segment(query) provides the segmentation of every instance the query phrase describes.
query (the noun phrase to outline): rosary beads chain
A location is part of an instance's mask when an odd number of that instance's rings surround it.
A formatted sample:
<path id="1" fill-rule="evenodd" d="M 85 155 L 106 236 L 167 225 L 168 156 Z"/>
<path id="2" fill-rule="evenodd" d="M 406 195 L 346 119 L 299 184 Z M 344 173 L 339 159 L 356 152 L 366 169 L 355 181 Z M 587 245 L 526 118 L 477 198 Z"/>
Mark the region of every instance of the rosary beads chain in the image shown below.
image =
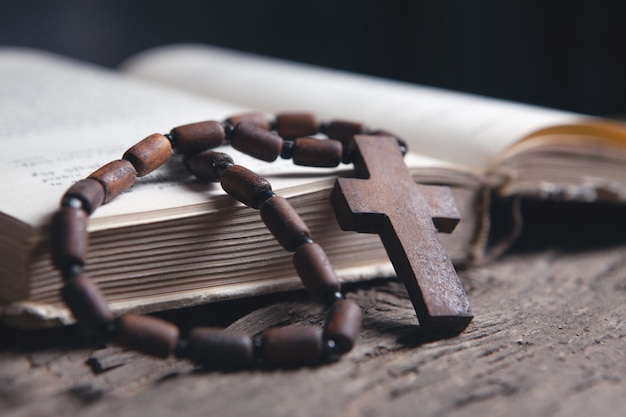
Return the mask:
<path id="1" fill-rule="evenodd" d="M 90 336 L 106 341 L 111 340 L 124 346 L 158 357 L 166 357 L 173 353 L 203 365 L 212 367 L 241 368 L 260 362 L 270 366 L 291 366 L 309 364 L 324 359 L 332 359 L 351 350 L 358 336 L 362 317 L 361 311 L 356 302 L 342 298 L 340 283 L 323 249 L 313 241 L 309 229 L 287 200 L 275 194 L 268 180 L 235 163 L 229 155 L 210 150 L 228 142 L 232 147 L 259 159 L 271 162 L 279 157 L 292 160 L 298 165 L 333 167 L 350 161 L 350 138 L 355 134 L 368 132 L 361 123 L 335 121 L 320 125 L 310 113 L 285 113 L 277 115 L 273 123 L 260 113 L 248 113 L 229 117 L 225 122 L 205 121 L 176 127 L 167 134 L 150 135 L 127 150 L 120 160 L 112 161 L 71 186 L 61 199 L 61 207 L 53 217 L 50 240 L 52 261 L 63 277 L 62 298 L 74 316 L 80 329 Z M 193 328 L 187 339 L 181 339 L 177 326 L 158 318 L 128 313 L 116 319 L 98 287 L 83 270 L 86 261 L 88 243 L 87 218 L 101 205 L 109 202 L 132 186 L 138 177 L 146 175 L 169 160 L 174 149 L 185 155 L 185 164 L 200 180 L 218 182 L 228 194 L 248 206 L 259 210 L 262 220 L 283 248 L 293 253 L 294 267 L 312 298 L 331 306 L 324 328 L 290 326 L 265 330 L 257 340 L 239 332 L 206 328 Z M 321 132 L 338 141 L 307 137 Z M 398 139 L 401 149 L 406 150 L 405 145 Z"/>

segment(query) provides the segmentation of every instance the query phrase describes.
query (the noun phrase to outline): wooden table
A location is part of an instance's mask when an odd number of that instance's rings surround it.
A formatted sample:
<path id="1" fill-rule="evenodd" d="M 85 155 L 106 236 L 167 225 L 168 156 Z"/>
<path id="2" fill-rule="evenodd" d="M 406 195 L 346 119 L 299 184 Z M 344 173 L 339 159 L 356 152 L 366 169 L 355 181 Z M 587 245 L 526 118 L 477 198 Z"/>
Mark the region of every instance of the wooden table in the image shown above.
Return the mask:
<path id="1" fill-rule="evenodd" d="M 71 328 L 26 332 L 0 327 L 0 408 L 2 416 L 51 416 L 66 415 L 99 416 L 346 416 L 625 416 L 626 408 L 626 243 L 602 247 L 587 247 L 580 251 L 552 248 L 530 251 L 518 250 L 485 267 L 459 272 L 477 316 L 461 336 L 444 340 L 429 340 L 427 335 L 420 334 L 414 312 L 403 286 L 395 281 L 378 281 L 350 287 L 349 297 L 355 298 L 364 310 L 363 330 L 356 348 L 339 362 L 324 367 L 276 371 L 260 370 L 230 373 L 204 372 L 179 359 L 160 361 L 112 347 L 96 349 L 84 345 Z M 313 325 L 323 321 L 323 310 L 298 293 L 259 299 L 231 302 L 171 313 L 167 316 L 182 323 L 205 321 L 223 324 L 238 318 L 231 326 L 254 333 L 269 326 L 287 321 Z"/>

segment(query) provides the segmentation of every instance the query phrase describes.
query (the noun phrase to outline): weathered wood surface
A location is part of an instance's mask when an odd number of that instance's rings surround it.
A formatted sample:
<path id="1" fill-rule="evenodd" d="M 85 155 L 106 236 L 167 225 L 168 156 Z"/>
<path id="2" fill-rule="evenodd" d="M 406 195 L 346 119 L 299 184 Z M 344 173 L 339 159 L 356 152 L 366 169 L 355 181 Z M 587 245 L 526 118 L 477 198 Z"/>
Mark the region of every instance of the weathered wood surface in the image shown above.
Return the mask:
<path id="1" fill-rule="evenodd" d="M 515 252 L 486 267 L 460 273 L 474 308 L 475 319 L 464 333 L 452 339 L 430 341 L 419 332 L 412 306 L 403 286 L 396 282 L 380 282 L 352 287 L 349 296 L 356 299 L 364 310 L 363 330 L 356 348 L 339 362 L 325 367 L 291 370 L 224 373 L 198 371 L 182 360 L 160 361 L 115 348 L 93 349 L 82 344 L 69 329 L 28 333 L 0 328 L 0 408 L 2 416 L 210 416 L 440 416 L 624 416 L 626 411 L 626 244 L 575 252 L 549 249 L 533 253 Z M 298 294 L 276 299 L 239 319 L 231 326 L 255 333 L 271 325 L 290 321 L 309 325 L 322 323 L 322 310 Z M 177 320 L 200 322 L 203 314 L 229 321 L 234 311 L 248 304 L 239 302 L 179 313 Z M 269 300 L 256 300 L 263 305 Z"/>

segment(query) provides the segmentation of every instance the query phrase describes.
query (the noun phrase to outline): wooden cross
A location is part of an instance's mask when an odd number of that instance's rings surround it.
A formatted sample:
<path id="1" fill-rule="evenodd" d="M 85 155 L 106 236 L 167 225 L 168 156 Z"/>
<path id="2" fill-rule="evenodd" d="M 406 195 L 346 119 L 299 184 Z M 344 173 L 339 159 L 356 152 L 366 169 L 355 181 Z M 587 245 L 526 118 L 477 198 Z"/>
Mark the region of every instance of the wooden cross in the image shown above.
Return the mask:
<path id="1" fill-rule="evenodd" d="M 412 178 L 405 164 L 396 139 L 392 137 L 356 135 L 354 165 L 356 178 L 338 178 L 330 198 L 341 228 L 345 230 L 379 234 L 397 274 L 404 283 L 414 307 L 421 327 L 440 334 L 458 334 L 465 329 L 473 317 L 467 297 L 449 257 L 438 238 L 437 231 L 451 233 L 460 218 L 449 187 L 417 185 Z"/>

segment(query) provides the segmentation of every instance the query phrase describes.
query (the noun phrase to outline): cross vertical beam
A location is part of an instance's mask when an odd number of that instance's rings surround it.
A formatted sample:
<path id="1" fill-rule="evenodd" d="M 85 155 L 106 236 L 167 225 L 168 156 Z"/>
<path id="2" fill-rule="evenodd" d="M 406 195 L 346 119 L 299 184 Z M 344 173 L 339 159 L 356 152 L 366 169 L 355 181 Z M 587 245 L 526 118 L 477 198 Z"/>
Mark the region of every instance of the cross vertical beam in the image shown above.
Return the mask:
<path id="1" fill-rule="evenodd" d="M 461 333 L 467 326 L 473 317 L 467 297 L 450 259 L 438 238 L 437 231 L 451 233 L 460 219 L 450 189 L 446 187 L 418 185 L 414 182 L 405 164 L 396 139 L 392 137 L 357 135 L 355 141 L 354 165 L 356 178 L 338 178 L 330 198 L 340 226 L 344 230 L 379 234 L 399 278 L 404 282 L 421 326 L 427 330 L 447 335 Z"/>

